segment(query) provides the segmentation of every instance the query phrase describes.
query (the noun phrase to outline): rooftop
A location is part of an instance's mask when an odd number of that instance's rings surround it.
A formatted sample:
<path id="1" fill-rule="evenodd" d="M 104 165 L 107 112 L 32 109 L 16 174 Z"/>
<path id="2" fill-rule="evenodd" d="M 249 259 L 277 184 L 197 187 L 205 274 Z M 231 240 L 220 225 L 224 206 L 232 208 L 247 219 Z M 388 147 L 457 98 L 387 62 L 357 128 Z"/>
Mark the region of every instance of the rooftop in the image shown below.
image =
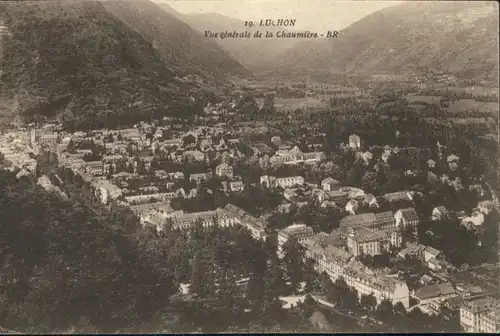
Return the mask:
<path id="1" fill-rule="evenodd" d="M 420 300 L 424 300 L 437 297 L 451 295 L 456 293 L 455 289 L 451 283 L 444 283 L 442 284 L 436 284 L 430 285 L 423 287 L 416 291 L 414 296 Z"/>

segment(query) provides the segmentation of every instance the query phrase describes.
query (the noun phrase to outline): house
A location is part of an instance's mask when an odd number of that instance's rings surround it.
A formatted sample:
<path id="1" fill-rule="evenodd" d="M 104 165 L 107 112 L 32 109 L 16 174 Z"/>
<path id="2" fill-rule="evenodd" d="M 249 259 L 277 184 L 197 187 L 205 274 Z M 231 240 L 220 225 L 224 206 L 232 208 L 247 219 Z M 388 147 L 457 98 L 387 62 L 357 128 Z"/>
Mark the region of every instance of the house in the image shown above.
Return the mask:
<path id="1" fill-rule="evenodd" d="M 435 248 L 428 246 L 426 246 L 423 253 L 424 261 L 425 263 L 429 263 L 429 261 L 433 259 L 437 260 L 441 255 L 441 251 L 435 249 Z"/>
<path id="2" fill-rule="evenodd" d="M 449 211 L 443 206 L 437 206 L 439 207 L 435 207 L 432 212 L 432 220 L 441 220 L 449 217 Z"/>
<path id="3" fill-rule="evenodd" d="M 266 223 L 252 216 L 242 209 L 230 203 L 228 203 L 223 209 L 229 214 L 233 217 L 236 223 L 245 227 L 249 230 L 252 235 L 254 239 L 261 240 L 265 240 L 267 235 L 265 229 Z"/>
<path id="4" fill-rule="evenodd" d="M 410 243 L 408 243 L 405 248 L 398 253 L 398 257 L 403 259 L 407 257 L 415 257 L 419 259 L 423 258 L 425 248 L 427 248 L 423 245 Z"/>
<path id="5" fill-rule="evenodd" d="M 371 152 L 367 151 L 365 151 L 365 152 L 361 154 L 361 159 L 364 161 L 362 162 L 366 165 L 370 165 L 369 164 L 373 157 L 373 154 Z"/>
<path id="6" fill-rule="evenodd" d="M 487 201 L 482 201 L 478 202 L 477 207 L 478 210 L 483 213 L 487 215 L 495 208 L 494 203 L 491 201 L 485 200 Z"/>
<path id="7" fill-rule="evenodd" d="M 463 218 L 462 217 L 461 224 L 471 229 L 474 229 L 482 226 L 485 220 L 485 217 L 483 213 L 478 211 L 474 211 L 471 215 Z"/>
<path id="8" fill-rule="evenodd" d="M 451 163 L 454 162 L 454 163 L 458 163 L 459 159 L 459 157 L 453 154 L 452 154 L 447 157 L 447 163 Z"/>
<path id="9" fill-rule="evenodd" d="M 280 187 L 284 189 L 296 186 L 303 186 L 305 181 L 303 177 L 299 176 L 293 176 L 281 178 L 277 178 L 270 176 L 265 175 L 260 177 L 260 184 L 264 187 L 271 188 Z"/>
<path id="10" fill-rule="evenodd" d="M 371 208 L 378 208 L 381 206 L 379 206 L 377 198 L 374 195 L 370 194 L 366 194 L 363 199 L 362 203 L 369 206 Z"/>
<path id="11" fill-rule="evenodd" d="M 337 180 L 334 179 L 330 177 L 323 179 L 321 183 L 321 186 L 324 191 L 330 191 L 337 190 L 341 185 L 341 183 Z"/>
<path id="12" fill-rule="evenodd" d="M 94 176 L 99 176 L 104 174 L 104 166 L 102 161 L 89 161 L 91 162 L 86 162 L 86 172 L 91 175 Z"/>
<path id="13" fill-rule="evenodd" d="M 205 157 L 205 154 L 197 150 L 192 151 L 191 149 L 191 151 L 187 151 L 183 152 L 183 156 L 188 159 L 191 159 L 197 161 L 203 161 Z"/>
<path id="14" fill-rule="evenodd" d="M 322 202 L 321 203 L 320 207 L 323 208 L 338 208 L 337 204 L 333 201 L 326 200 Z"/>
<path id="15" fill-rule="evenodd" d="M 478 184 L 473 184 L 469 186 L 469 190 L 474 192 L 479 196 L 484 196 L 485 193 L 483 188 L 482 185 Z"/>
<path id="16" fill-rule="evenodd" d="M 172 147 L 176 147 L 181 148 L 183 145 L 183 140 L 181 139 L 168 139 L 163 142 L 163 145 L 167 148 Z"/>
<path id="17" fill-rule="evenodd" d="M 329 201 L 333 201 L 338 204 L 346 202 L 348 199 L 348 193 L 344 192 L 345 191 L 335 190 L 337 191 L 332 191 L 326 192 L 322 191 L 317 194 L 318 200 L 319 202 L 323 202 L 327 200 Z"/>
<path id="18" fill-rule="evenodd" d="M 430 158 L 427 162 L 428 167 L 432 169 L 433 168 L 436 166 L 436 161 L 435 161 L 431 159 Z"/>
<path id="19" fill-rule="evenodd" d="M 235 192 L 240 192 L 244 190 L 244 185 L 242 181 L 232 181 L 234 182 L 229 182 L 229 187 L 230 191 Z"/>
<path id="20" fill-rule="evenodd" d="M 348 201 L 345 207 L 345 210 L 352 215 L 355 215 L 359 207 L 359 205 L 358 201 L 352 199 Z"/>
<path id="21" fill-rule="evenodd" d="M 398 192 L 388 193 L 382 196 L 387 202 L 392 203 L 403 201 L 412 202 L 413 200 L 413 196 L 411 192 L 407 191 L 400 191 Z"/>
<path id="22" fill-rule="evenodd" d="M 301 242 L 308 238 L 313 236 L 314 232 L 312 228 L 304 224 L 295 224 L 289 226 L 284 229 L 278 231 L 278 243 L 279 251 L 281 251 L 283 246 L 287 241 L 291 239 L 295 239 L 299 242 Z"/>
<path id="23" fill-rule="evenodd" d="M 361 148 L 361 140 L 359 136 L 355 134 L 353 134 L 349 136 L 349 147 L 354 150 L 356 150 Z"/>
<path id="24" fill-rule="evenodd" d="M 203 181 L 207 181 L 210 178 L 211 174 L 207 173 L 199 173 L 195 174 L 191 174 L 189 178 L 190 181 L 194 181 L 199 184 L 200 183 Z"/>
<path id="25" fill-rule="evenodd" d="M 155 177 L 162 179 L 167 178 L 168 176 L 167 172 L 165 170 L 161 169 L 162 170 L 155 170 L 154 173 Z"/>
<path id="26" fill-rule="evenodd" d="M 122 190 L 117 186 L 106 180 L 98 180 L 96 187 L 96 194 L 99 198 L 101 203 L 105 205 L 118 198 L 122 195 Z"/>
<path id="27" fill-rule="evenodd" d="M 416 229 L 420 221 L 417 213 L 414 208 L 410 207 L 408 208 L 400 209 L 395 213 L 394 217 L 396 221 L 396 226 L 403 228 L 408 228 L 406 227 L 414 228 Z"/>
<path id="28" fill-rule="evenodd" d="M 448 283 L 433 284 L 422 287 L 415 292 L 413 296 L 417 299 L 418 303 L 422 309 L 426 312 L 426 306 L 432 303 L 441 303 L 453 297 L 457 296 L 456 290 L 451 283 L 447 282 Z M 432 309 L 429 309 L 429 312 L 432 312 Z"/>
<path id="29" fill-rule="evenodd" d="M 271 144 L 272 142 L 275 146 L 279 147 L 282 143 L 282 141 L 280 137 L 278 136 L 275 136 L 271 137 Z"/>
<path id="30" fill-rule="evenodd" d="M 222 177 L 226 177 L 230 179 L 234 178 L 233 177 L 233 167 L 227 164 L 223 163 L 220 163 L 216 168 L 216 175 Z"/>

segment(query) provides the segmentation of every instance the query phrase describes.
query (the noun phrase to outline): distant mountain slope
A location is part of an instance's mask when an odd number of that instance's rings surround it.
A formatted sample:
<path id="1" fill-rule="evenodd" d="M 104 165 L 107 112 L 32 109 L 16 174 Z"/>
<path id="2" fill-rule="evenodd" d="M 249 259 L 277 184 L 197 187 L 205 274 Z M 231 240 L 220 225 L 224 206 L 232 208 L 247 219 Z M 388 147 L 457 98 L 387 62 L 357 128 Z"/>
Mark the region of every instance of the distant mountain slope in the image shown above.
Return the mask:
<path id="1" fill-rule="evenodd" d="M 295 45 L 298 40 L 290 39 L 229 39 L 217 39 L 217 43 L 224 47 L 232 56 L 240 62 L 252 68 L 257 68 L 261 65 L 273 60 L 276 56 Z M 242 32 L 248 29 L 244 26 L 244 21 L 229 17 L 216 13 L 192 14 L 183 14 L 176 11 L 171 7 L 164 3 L 158 3 L 158 6 L 183 21 L 196 30 L 202 33 L 206 30 L 210 30 L 214 32 L 233 31 Z M 272 28 L 266 28 L 267 31 L 275 31 L 284 29 Z M 252 33 L 257 29 L 252 29 Z"/>
<path id="2" fill-rule="evenodd" d="M 100 1 L 34 1 L 30 2 L 10 2 L 5 5 L 5 23 L 11 34 L 3 38 L 3 56 L 1 60 L 3 90 L 14 100 L 15 111 L 27 117 L 58 116 L 71 125 L 80 128 L 90 128 L 132 123 L 147 116 L 177 113 L 181 115 L 189 104 L 187 93 L 193 86 L 176 80 L 176 64 L 182 64 L 189 50 L 176 52 L 174 47 L 171 55 L 174 60 L 167 67 L 163 54 L 141 36 L 107 11 Z M 188 26 L 178 23 L 184 28 L 186 37 L 192 33 Z M 192 72 L 202 69 L 204 65 L 198 65 Z M 190 70 L 189 65 L 182 68 L 186 71 Z M 196 66 L 193 60 L 189 64 Z"/>
<path id="3" fill-rule="evenodd" d="M 364 75 L 387 74 L 410 74 L 423 75 L 431 73 L 453 73 L 464 78 L 496 80 L 498 73 L 498 4 L 491 2 L 437 2 L 409 2 L 384 9 L 365 17 L 342 31 L 339 38 L 334 40 L 326 40 L 304 41 L 283 53 L 282 57 L 276 58 L 277 62 L 268 64 L 268 68 L 276 68 L 285 73 L 293 71 L 308 71 L 341 73 L 345 72 Z"/>
<path id="4" fill-rule="evenodd" d="M 160 53 L 162 57 L 174 70 L 189 74 L 195 71 L 199 74 L 210 73 L 218 76 L 228 74 L 248 74 L 247 70 L 214 41 L 205 39 L 202 34 L 172 15 L 168 13 L 149 0 L 114 0 L 112 1 L 102 1 L 103 6 L 108 11 L 127 24 L 130 28 L 139 33 L 148 41 L 152 43 L 154 48 Z"/>

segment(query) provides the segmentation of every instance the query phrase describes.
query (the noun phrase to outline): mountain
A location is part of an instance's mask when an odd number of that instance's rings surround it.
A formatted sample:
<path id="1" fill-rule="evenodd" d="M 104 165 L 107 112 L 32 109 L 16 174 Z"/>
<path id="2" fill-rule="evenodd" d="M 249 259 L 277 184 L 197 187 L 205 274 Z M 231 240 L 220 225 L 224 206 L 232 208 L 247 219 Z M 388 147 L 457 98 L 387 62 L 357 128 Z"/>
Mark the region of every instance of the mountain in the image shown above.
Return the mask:
<path id="1" fill-rule="evenodd" d="M 205 39 L 203 35 L 171 14 L 161 9 L 154 3 L 148 0 L 114 0 L 101 2 L 106 10 L 125 23 L 133 30 L 141 34 L 147 41 L 151 42 L 153 46 L 160 54 L 166 63 L 177 71 L 188 73 L 194 72 L 201 74 L 208 72 L 217 76 L 229 74 L 243 75 L 249 72 L 214 41 Z"/>
<path id="2" fill-rule="evenodd" d="M 257 69 L 263 64 L 265 64 L 286 50 L 294 46 L 298 40 L 290 39 L 237 39 L 227 38 L 225 39 L 216 39 L 218 43 L 229 52 L 230 55 L 245 65 L 253 69 Z M 240 32 L 247 30 L 253 32 L 258 29 L 247 29 L 244 24 L 244 21 L 237 19 L 228 17 L 217 13 L 187 14 L 180 13 L 176 11 L 166 3 L 157 3 L 159 7 L 183 21 L 196 30 L 204 34 L 207 29 L 213 32 L 235 31 Z M 265 30 L 272 32 L 276 32 L 283 29 L 269 27 Z"/>
<path id="3" fill-rule="evenodd" d="M 92 128 L 134 123 L 146 116 L 185 115 L 190 106 L 189 92 L 197 91 L 196 85 L 183 82 L 178 77 L 187 73 L 202 75 L 211 70 L 218 75 L 225 71 L 240 71 L 244 68 L 219 47 L 203 40 L 200 35 L 185 24 L 168 15 L 173 33 L 155 41 L 149 40 L 111 13 L 140 13 L 136 4 L 140 4 L 147 8 L 155 8 L 153 4 L 146 1 L 105 3 L 96 1 L 43 1 L 37 2 L 4 2 L 4 22 L 10 33 L 2 38 L 2 55 L 0 67 L 3 71 L 0 83 L 2 92 L 13 101 L 13 110 L 30 120 L 46 117 L 58 117 L 68 126 L 79 128 Z M 149 30 L 152 34 L 157 34 L 156 25 L 143 23 L 136 30 Z M 164 18 L 163 12 L 158 8 L 158 18 Z M 202 60 L 203 50 L 207 50 L 208 57 Z M 170 46 L 170 54 L 165 51 L 165 46 Z M 146 14 L 144 20 L 152 15 Z"/>
<path id="4" fill-rule="evenodd" d="M 299 43 L 276 58 L 277 62 L 271 62 L 267 64 L 268 69 L 274 69 L 282 73 L 312 72 L 321 73 L 344 73 L 370 76 L 378 74 L 427 75 L 431 73 L 451 73 L 463 78 L 485 80 L 498 80 L 498 4 L 491 2 L 437 2 L 408 2 L 386 8 L 365 17 L 341 31 L 337 39 L 310 40 Z"/>

